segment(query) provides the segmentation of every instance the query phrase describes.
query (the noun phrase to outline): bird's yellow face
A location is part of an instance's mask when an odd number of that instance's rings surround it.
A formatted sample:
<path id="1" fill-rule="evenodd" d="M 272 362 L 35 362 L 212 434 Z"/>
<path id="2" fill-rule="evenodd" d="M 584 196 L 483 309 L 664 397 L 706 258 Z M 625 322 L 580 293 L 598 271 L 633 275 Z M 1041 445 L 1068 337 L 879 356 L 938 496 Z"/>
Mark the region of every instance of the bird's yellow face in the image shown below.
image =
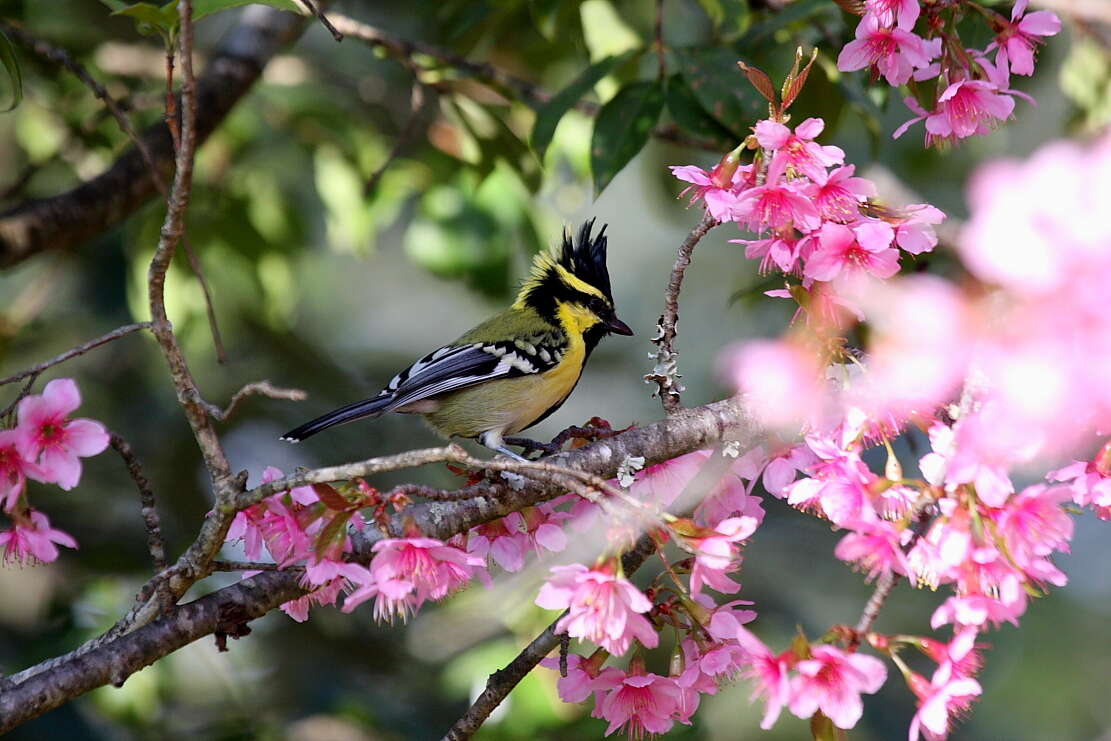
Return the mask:
<path id="1" fill-rule="evenodd" d="M 599 336 L 609 333 L 632 335 L 632 330 L 616 316 L 614 304 L 605 291 L 580 277 L 549 255 L 543 254 L 537 257 L 530 278 L 523 287 L 515 305 L 516 309 L 530 306 L 552 320 L 557 320 L 565 329 L 574 334 L 595 334 Z M 609 289 L 607 276 L 605 288 Z"/>

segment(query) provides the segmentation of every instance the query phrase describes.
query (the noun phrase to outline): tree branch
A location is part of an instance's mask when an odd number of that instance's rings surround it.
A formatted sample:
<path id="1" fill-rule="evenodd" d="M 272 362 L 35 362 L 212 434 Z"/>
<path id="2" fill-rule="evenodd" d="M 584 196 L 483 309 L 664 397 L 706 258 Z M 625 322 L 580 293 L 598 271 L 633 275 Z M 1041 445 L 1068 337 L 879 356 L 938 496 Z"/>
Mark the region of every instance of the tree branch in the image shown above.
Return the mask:
<path id="1" fill-rule="evenodd" d="M 345 35 L 355 38 L 400 60 L 409 68 L 420 67 L 412 61 L 414 56 L 428 57 L 443 67 L 447 67 L 487 84 L 536 109 L 550 100 L 553 95 L 536 84 L 513 75 L 490 63 L 474 61 L 448 50 L 420 41 L 411 41 L 393 36 L 375 27 L 340 14 L 332 13 L 331 18 L 336 27 Z M 717 152 L 721 151 L 721 146 L 713 141 L 682 133 L 674 126 L 660 126 L 653 129 L 653 136 L 683 146 Z M 595 103 L 584 100 L 574 105 L 575 109 L 589 116 L 595 116 L 601 108 Z"/>
<path id="2" fill-rule="evenodd" d="M 119 157 L 106 172 L 66 192 L 49 198 L 32 200 L 0 213 L 0 268 L 11 267 L 42 251 L 68 249 L 104 232 L 130 215 L 157 193 L 156 183 L 140 151 L 133 146 Z M 238 24 L 224 38 L 196 86 L 200 113 L 195 131 L 198 143 L 205 140 L 258 79 L 266 63 L 283 46 L 301 34 L 307 22 L 306 17 L 262 7 L 251 7 L 244 11 Z M 174 151 L 168 127 L 164 122 L 147 129 L 141 136 L 160 174 L 168 180 L 173 167 Z"/>
<path id="3" fill-rule="evenodd" d="M 665 307 L 657 325 L 657 335 L 652 341 L 658 348 L 652 356 L 656 362 L 652 372 L 644 376 L 645 383 L 656 383 L 658 387 L 657 393 L 666 412 L 672 414 L 680 407 L 680 393 L 684 390 L 680 383 L 677 364 L 678 354 L 674 349 L 678 320 L 678 300 L 686 270 L 689 266 L 695 246 L 718 222 L 707 210 L 700 221 L 680 245 L 665 293 Z"/>
<path id="4" fill-rule="evenodd" d="M 130 445 L 116 433 L 111 433 L 110 444 L 122 458 L 140 494 L 141 512 L 147 533 L 148 547 L 156 572 L 161 572 L 167 567 L 165 549 L 153 492 L 139 461 Z"/>
<path id="5" fill-rule="evenodd" d="M 38 364 L 24 371 L 0 380 L 0 385 L 4 385 L 18 381 L 28 377 L 37 376 L 49 368 L 85 353 L 92 349 L 116 339 L 141 330 L 151 328 L 151 322 L 141 322 L 122 326 L 95 339 L 73 348 L 51 359 Z"/>
<path id="6" fill-rule="evenodd" d="M 233 413 L 241 402 L 250 396 L 257 395 L 276 400 L 303 401 L 307 398 L 307 393 L 300 389 L 294 389 L 275 387 L 268 379 L 248 384 L 234 394 L 226 407 L 222 410 L 217 406 L 206 401 L 202 402 L 208 414 L 219 421 L 226 421 Z"/>
<path id="7" fill-rule="evenodd" d="M 559 645 L 562 636 L 556 630 L 561 615 L 530 643 L 504 668 L 490 675 L 485 689 L 448 731 L 441 741 L 466 741 L 474 734 L 509 694 L 540 661 Z M 633 574 L 656 548 L 652 538 L 646 534 L 641 536 L 633 549 L 622 556 L 622 568 L 626 574 Z"/>
<path id="8" fill-rule="evenodd" d="M 210 615 L 213 600 L 231 605 L 248 620 L 261 615 L 302 594 L 299 568 L 261 574 L 189 604 L 175 607 L 145 626 L 98 643 L 96 639 L 72 653 L 26 669 L 0 685 L 0 733 L 103 684 L 122 682 L 128 675 L 198 638 L 217 632 L 220 621 Z M 605 478 L 613 477 L 622 461 L 629 456 L 643 456 L 649 466 L 716 443 L 725 438 L 753 441 L 759 431 L 738 399 L 728 399 L 699 407 L 682 410 L 664 419 L 544 460 L 558 465 Z M 443 540 L 521 508 L 560 496 L 567 490 L 551 481 L 530 481 L 520 490 L 506 484 L 485 482 L 461 489 L 458 494 L 474 497 L 463 501 L 418 503 L 395 515 L 389 529 L 400 532 L 404 520 L 411 520 L 426 536 Z M 281 479 L 280 487 L 292 487 L 384 470 L 372 461 L 301 473 Z M 240 497 L 240 501 L 268 496 L 274 481 Z M 442 454 L 443 449 L 413 452 L 411 460 Z M 384 536 L 367 531 L 367 548 Z"/>

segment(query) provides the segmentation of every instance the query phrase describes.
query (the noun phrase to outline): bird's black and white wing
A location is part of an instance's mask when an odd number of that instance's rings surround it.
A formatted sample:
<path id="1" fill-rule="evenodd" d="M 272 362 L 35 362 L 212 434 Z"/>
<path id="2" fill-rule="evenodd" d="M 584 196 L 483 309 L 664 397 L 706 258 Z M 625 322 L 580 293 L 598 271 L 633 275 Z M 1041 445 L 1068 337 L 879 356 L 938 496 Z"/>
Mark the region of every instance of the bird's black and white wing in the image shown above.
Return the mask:
<path id="1" fill-rule="evenodd" d="M 341 407 L 286 433 L 281 439 L 299 441 L 330 427 L 358 419 L 377 415 L 444 394 L 494 380 L 524 376 L 544 372 L 560 364 L 566 347 L 553 336 L 537 336 L 533 342 L 520 339 L 444 346 L 426 355 L 395 376 L 377 396 Z"/>
<path id="2" fill-rule="evenodd" d="M 393 378 L 381 394 L 393 397 L 388 408 L 394 409 L 419 401 L 493 380 L 541 373 L 552 368 L 560 362 L 564 351 L 562 347 L 533 343 L 518 339 L 511 341 L 478 342 L 467 345 L 454 345 L 441 348 L 425 356 Z"/>

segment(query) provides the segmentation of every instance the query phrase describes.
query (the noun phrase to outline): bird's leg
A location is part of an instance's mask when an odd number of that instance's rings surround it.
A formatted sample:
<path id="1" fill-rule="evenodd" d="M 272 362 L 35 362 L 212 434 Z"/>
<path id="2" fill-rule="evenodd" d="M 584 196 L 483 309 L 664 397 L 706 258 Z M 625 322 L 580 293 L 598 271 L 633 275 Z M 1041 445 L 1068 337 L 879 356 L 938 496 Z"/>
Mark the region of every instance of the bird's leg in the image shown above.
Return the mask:
<path id="1" fill-rule="evenodd" d="M 540 451 L 545 455 L 550 455 L 559 451 L 562 443 L 546 443 L 523 437 L 509 437 L 504 439 L 505 445 L 512 445 L 524 448 L 526 453 L 530 453 L 534 451 Z"/>
<path id="2" fill-rule="evenodd" d="M 522 462 L 529 462 L 527 459 L 506 447 L 506 442 L 502 436 L 501 431 L 497 430 L 491 430 L 482 434 L 478 439 L 481 444 L 495 452 L 500 453 L 512 459 Z"/>

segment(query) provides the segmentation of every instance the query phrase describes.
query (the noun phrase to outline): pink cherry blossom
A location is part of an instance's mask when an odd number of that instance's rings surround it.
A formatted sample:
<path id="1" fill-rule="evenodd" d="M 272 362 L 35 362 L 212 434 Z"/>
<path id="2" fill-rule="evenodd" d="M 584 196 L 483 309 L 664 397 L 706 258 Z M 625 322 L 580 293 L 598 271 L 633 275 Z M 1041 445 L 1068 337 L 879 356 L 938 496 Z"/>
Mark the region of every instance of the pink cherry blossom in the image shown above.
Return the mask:
<path id="1" fill-rule="evenodd" d="M 36 510 L 27 510 L 25 514 L 14 517 L 14 529 L 0 532 L 0 545 L 4 550 L 3 562 L 30 563 L 38 562 L 49 563 L 57 559 L 59 554 L 58 545 L 77 549 L 77 542 L 72 536 L 60 530 L 52 528 L 46 515 Z"/>
<path id="2" fill-rule="evenodd" d="M 335 578 L 299 598 L 283 603 L 279 608 L 297 622 L 305 622 L 308 618 L 311 607 L 334 605 L 346 582 L 341 578 Z M 302 586 L 310 586 L 303 579 Z"/>
<path id="3" fill-rule="evenodd" d="M 1083 461 L 1077 461 L 1067 466 L 1050 472 L 1045 476 L 1048 480 L 1070 483 L 1070 489 L 1074 502 L 1081 506 L 1090 506 L 1094 508 L 1097 516 L 1103 520 L 1111 520 L 1111 477 L 1101 473 L 1095 463 Z"/>
<path id="4" fill-rule="evenodd" d="M 776 233 L 769 238 L 754 240 L 740 239 L 728 240 L 732 243 L 746 245 L 745 257 L 749 259 L 760 259 L 760 273 L 768 273 L 774 267 L 785 273 L 792 273 L 796 271 L 800 257 L 800 249 L 804 242 L 794 236 L 794 229 L 789 229 L 786 234 Z"/>
<path id="5" fill-rule="evenodd" d="M 38 463 L 47 478 L 65 490 L 73 489 L 80 480 L 82 469 L 80 458 L 96 455 L 103 451 L 109 443 L 109 436 L 103 425 L 90 419 L 69 420 L 68 415 L 80 406 L 81 398 L 76 383 L 71 379 L 54 379 L 46 385 L 42 395 L 30 396 L 21 401 L 18 408 L 17 444 L 21 454 L 26 460 Z"/>
<path id="6" fill-rule="evenodd" d="M 957 675 L 943 667 L 938 670 L 928 683 L 922 675 L 914 674 L 910 675 L 910 687 L 919 698 L 919 707 L 912 721 L 909 731 L 909 741 L 916 741 L 920 734 L 930 741 L 938 741 L 947 738 L 952 724 L 952 716 L 961 714 L 969 708 L 973 700 L 981 694 L 982 690 L 980 685 L 976 680 L 969 677 Z"/>
<path id="7" fill-rule="evenodd" d="M 696 477 L 712 454 L 711 450 L 698 450 L 645 468 L 635 474 L 634 482 L 629 488 L 630 495 L 640 500 L 653 503 L 662 507 L 670 507 Z"/>
<path id="8" fill-rule="evenodd" d="M 810 648 L 811 657 L 799 661 L 796 667 L 798 674 L 792 682 L 791 712 L 801 718 L 809 718 L 820 709 L 838 728 L 849 729 L 856 725 L 863 711 L 860 693 L 874 694 L 884 684 L 887 674 L 883 663 L 874 657 L 856 653 L 848 653 L 832 645 L 817 645 Z"/>
<path id="9" fill-rule="evenodd" d="M 370 565 L 380 600 L 391 607 L 394 614 L 403 615 L 411 606 L 414 610 L 426 601 L 441 599 L 472 579 L 477 569 L 485 565 L 485 560 L 431 538 L 407 538 L 385 539 L 374 544 L 372 551 L 376 554 Z"/>
<path id="10" fill-rule="evenodd" d="M 1042 38 L 1055 35 L 1061 31 L 1061 20 L 1053 11 L 1041 10 L 1026 14 L 1029 0 L 1017 0 L 1013 7 L 1010 20 L 987 49 L 999 48 L 999 54 L 1009 63 L 1011 73 L 1023 75 L 1033 75 L 1036 49 Z"/>
<path id="11" fill-rule="evenodd" d="M 1011 497 L 995 519 L 999 534 L 1006 544 L 1008 553 L 1018 566 L 1024 569 L 1032 563 L 1057 551 L 1068 552 L 1074 529 L 1073 519 L 1060 505 L 1072 499 L 1072 492 L 1065 486 L 1048 487 L 1044 485 L 1034 485 Z"/>
<path id="12" fill-rule="evenodd" d="M 707 210 L 719 222 L 729 220 L 744 183 L 751 173 L 751 166 L 739 166 L 727 182 L 723 182 L 722 166 L 718 164 L 710 173 L 696 166 L 670 166 L 673 177 L 692 184 L 680 193 L 680 197 L 692 190 L 691 204 L 703 199 Z"/>
<path id="13" fill-rule="evenodd" d="M 838 168 L 827 174 L 812 178 L 813 182 L 805 191 L 814 200 L 823 219 L 840 223 L 850 223 L 860 220 L 860 204 L 871 198 L 877 197 L 876 185 L 866 178 L 855 177 L 855 165 L 847 165 Z"/>
<path id="14" fill-rule="evenodd" d="M 555 631 L 568 633 L 572 637 L 590 640 L 615 655 L 623 655 L 629 648 L 634 638 L 646 647 L 653 648 L 658 644 L 658 634 L 643 614 L 652 608 L 651 602 L 629 581 L 612 573 L 610 569 L 590 569 L 580 564 L 552 567 L 551 576 L 541 589 L 535 601 L 537 605 L 546 609 L 567 609 L 569 613 L 558 621 Z"/>
<path id="15" fill-rule="evenodd" d="M 891 573 L 906 575 L 911 571 L 902 548 L 902 533 L 891 523 L 881 520 L 847 522 L 844 526 L 853 531 L 845 536 L 838 544 L 835 550 L 835 556 L 842 560 L 856 564 L 859 569 L 867 572 L 867 580 L 873 580 L 882 574 Z"/>
<path id="16" fill-rule="evenodd" d="M 942 49 L 942 38 L 926 40 L 900 27 L 889 28 L 881 26 L 877 15 L 866 14 L 857 27 L 855 40 L 844 46 L 838 57 L 838 69 L 846 72 L 859 70 L 874 65 L 890 85 L 898 87 L 907 83 L 914 70 L 928 67 L 931 60 L 939 56 Z"/>
<path id="17" fill-rule="evenodd" d="M 691 594 L 699 595 L 705 585 L 723 593 L 731 594 L 740 590 L 740 585 L 730 579 L 726 574 L 737 569 L 738 552 L 736 544 L 740 541 L 747 540 L 756 530 L 759 522 L 753 517 L 734 517 L 719 522 L 714 528 L 715 534 L 698 537 L 683 538 L 684 543 L 695 552 L 695 561 L 691 572 L 690 585 Z"/>
<path id="18" fill-rule="evenodd" d="M 826 222 L 818 233 L 819 246 L 806 262 L 804 274 L 809 279 L 819 281 L 830 281 L 844 273 L 866 272 L 878 278 L 889 278 L 899 271 L 898 251 L 891 247 L 895 233 L 889 224 L 876 221 L 865 221 L 852 226 Z"/>
<path id="19" fill-rule="evenodd" d="M 631 738 L 641 738 L 647 734 L 659 734 L 667 732 L 673 725 L 672 715 L 678 710 L 680 689 L 673 679 L 652 673 L 632 673 L 626 675 L 606 694 L 599 707 L 601 716 L 610 723 L 604 735 L 608 736 L 621 729 Z"/>
<path id="20" fill-rule="evenodd" d="M 822 402 L 821 370 L 818 366 L 814 354 L 804 347 L 788 340 L 755 340 L 726 350 L 721 363 L 726 379 L 739 391 L 746 394 L 753 411 L 764 424 L 774 427 L 796 428 L 800 422 L 806 420 Z"/>
<path id="21" fill-rule="evenodd" d="M 865 0 L 865 7 L 868 14 L 875 16 L 880 26 L 888 27 L 896 25 L 901 29 L 908 30 L 913 28 L 920 14 L 921 8 L 918 0 Z"/>
<path id="22" fill-rule="evenodd" d="M 978 649 L 984 646 L 975 644 L 980 631 L 974 627 L 966 627 L 956 632 L 949 644 L 923 636 L 920 641 L 922 651 L 939 665 L 939 669 L 945 668 L 947 672 L 955 676 L 971 677 L 979 673 L 984 663 Z"/>
<path id="23" fill-rule="evenodd" d="M 824 179 L 829 167 L 843 163 L 844 159 L 844 151 L 837 147 L 819 145 L 814 140 L 824 129 L 824 120 L 817 118 L 809 118 L 798 125 L 793 133 L 784 124 L 771 120 L 759 121 L 753 129 L 761 147 L 775 152 L 769 171 L 782 171 L 788 166 L 812 180 Z"/>
<path id="24" fill-rule="evenodd" d="M 869 488 L 878 477 L 870 471 L 861 459 L 857 451 L 843 446 L 839 441 L 813 434 L 807 436 L 807 444 L 817 460 L 810 468 L 811 477 L 798 480 L 783 489 L 789 504 L 800 508 L 820 511 L 835 524 L 840 525 L 870 516 Z"/>
<path id="25" fill-rule="evenodd" d="M 598 683 L 602 662 L 606 657 L 605 653 L 587 658 L 577 654 L 567 653 L 567 675 L 557 679 L 557 691 L 561 700 L 567 703 L 577 703 L 585 701 L 591 694 L 595 694 L 596 702 L 600 700 L 603 690 L 599 685 L 612 686 L 604 679 L 602 683 Z M 560 659 L 556 657 L 548 657 L 540 661 L 541 666 L 560 671 Z"/>
<path id="26" fill-rule="evenodd" d="M 19 449 L 18 443 L 20 436 L 18 430 L 0 430 L 0 508 L 9 513 L 14 511 L 25 488 L 25 482 L 28 477 L 41 481 L 49 478 L 38 466 L 24 458 Z"/>
<path id="27" fill-rule="evenodd" d="M 911 98 L 906 99 L 907 105 L 920 115 L 902 125 L 895 131 L 893 138 L 900 137 L 912 123 L 925 119 L 927 134 L 927 143 L 938 140 L 955 140 L 989 133 L 997 123 L 1010 117 L 1014 109 L 1014 99 L 1002 91 L 995 83 L 985 80 L 960 80 L 949 85 L 939 97 L 934 112 L 926 112 Z"/>
<path id="28" fill-rule="evenodd" d="M 820 216 L 815 205 L 803 194 L 801 183 L 783 179 L 786 161 L 774 158 L 768 169 L 766 184 L 745 190 L 739 197 L 733 210 L 733 220 L 753 232 L 759 233 L 769 229 L 777 231 L 793 226 L 805 231 L 816 229 L 820 223 Z"/>
<path id="29" fill-rule="evenodd" d="M 794 481 L 797 473 L 805 470 L 818 460 L 805 444 L 791 445 L 780 454 L 770 459 L 764 471 L 762 480 L 765 490 L 770 494 L 779 498 L 785 497 L 783 490 Z"/>
<path id="30" fill-rule="evenodd" d="M 675 719 L 690 726 L 690 719 L 699 707 L 702 694 L 717 694 L 717 675 L 724 674 L 728 677 L 735 673 L 735 660 L 738 655 L 743 656 L 743 651 L 734 643 L 730 645 L 707 645 L 705 650 L 689 637 L 682 640 L 680 645 L 683 659 L 683 669 L 679 676 L 671 676 L 680 690 Z"/>
<path id="31" fill-rule="evenodd" d="M 694 520 L 703 526 L 712 527 L 723 520 L 733 517 L 751 517 L 757 525 L 763 522 L 765 514 L 760 497 L 750 494 L 756 480 L 764 466 L 764 453 L 758 445 L 736 461 L 717 484 L 709 491 L 695 509 Z"/>
<path id="32" fill-rule="evenodd" d="M 910 254 L 917 255 L 932 251 L 936 247 L 938 240 L 933 226 L 945 220 L 946 216 L 942 211 L 928 204 L 911 204 L 902 209 L 898 221 L 895 225 L 895 241 L 898 246 Z"/>
<path id="33" fill-rule="evenodd" d="M 766 731 L 774 725 L 782 710 L 791 701 L 791 688 L 789 674 L 788 653 L 776 655 L 762 642 L 744 627 L 738 626 L 735 635 L 737 642 L 748 655 L 747 666 L 742 670 L 741 677 L 755 681 L 751 700 L 763 697 L 767 706 L 760 727 Z"/>

